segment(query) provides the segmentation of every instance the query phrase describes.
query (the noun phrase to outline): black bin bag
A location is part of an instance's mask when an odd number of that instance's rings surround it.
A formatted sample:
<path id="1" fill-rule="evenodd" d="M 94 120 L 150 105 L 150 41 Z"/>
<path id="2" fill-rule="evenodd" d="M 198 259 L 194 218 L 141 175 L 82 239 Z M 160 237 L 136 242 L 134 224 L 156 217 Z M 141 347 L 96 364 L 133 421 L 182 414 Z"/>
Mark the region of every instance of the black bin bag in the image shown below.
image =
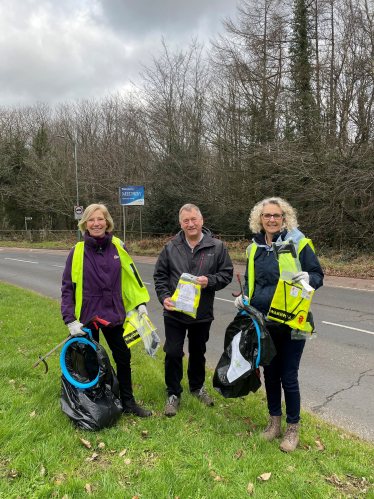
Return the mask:
<path id="1" fill-rule="evenodd" d="M 266 328 L 266 324 L 262 315 L 253 306 L 245 305 L 244 308 L 245 314 L 238 313 L 231 324 L 226 329 L 224 344 L 224 351 L 216 367 L 213 379 L 213 386 L 215 390 L 226 398 L 235 398 L 247 395 L 250 392 L 255 392 L 260 388 L 261 384 L 258 366 L 268 366 L 276 354 L 276 350 L 274 344 L 270 335 Z"/>
<path id="2" fill-rule="evenodd" d="M 92 339 L 80 338 L 70 339 L 61 352 L 60 362 L 63 373 L 61 377 L 61 403 L 62 411 L 70 418 L 74 425 L 84 430 L 98 430 L 113 425 L 123 412 L 123 406 L 119 398 L 119 383 L 111 364 L 107 353 L 103 347 Z"/>

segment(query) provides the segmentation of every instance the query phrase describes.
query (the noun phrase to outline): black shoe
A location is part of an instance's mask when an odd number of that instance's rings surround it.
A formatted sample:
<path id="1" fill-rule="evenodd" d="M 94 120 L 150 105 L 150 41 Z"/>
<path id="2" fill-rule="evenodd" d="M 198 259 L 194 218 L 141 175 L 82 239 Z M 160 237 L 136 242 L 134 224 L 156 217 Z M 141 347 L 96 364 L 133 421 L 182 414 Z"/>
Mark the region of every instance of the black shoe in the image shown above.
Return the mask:
<path id="1" fill-rule="evenodd" d="M 123 413 L 128 414 L 132 414 L 142 418 L 144 418 L 152 416 L 152 411 L 149 411 L 142 408 L 138 405 L 136 403 L 134 399 L 131 400 L 123 402 Z"/>

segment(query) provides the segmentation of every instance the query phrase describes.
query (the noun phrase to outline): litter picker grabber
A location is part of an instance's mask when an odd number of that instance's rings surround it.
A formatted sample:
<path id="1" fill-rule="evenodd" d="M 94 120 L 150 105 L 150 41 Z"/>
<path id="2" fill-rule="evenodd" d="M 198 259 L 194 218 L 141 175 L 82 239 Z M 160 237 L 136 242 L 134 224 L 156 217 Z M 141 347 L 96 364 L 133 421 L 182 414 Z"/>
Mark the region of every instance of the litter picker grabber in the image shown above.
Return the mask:
<path id="1" fill-rule="evenodd" d="M 48 370 L 48 366 L 46 361 L 44 360 L 48 357 L 55 351 L 66 343 L 71 339 L 74 337 L 70 334 L 68 337 L 55 347 L 49 352 L 42 357 L 39 354 L 39 359 L 33 366 L 33 367 L 37 367 L 42 361 L 45 365 L 45 369 L 44 374 L 47 374 Z M 94 325 L 97 330 L 98 328 L 97 323 L 101 324 L 105 326 L 109 325 L 111 323 L 99 318 L 98 317 L 97 315 L 93 317 L 82 326 L 82 330 L 90 324 Z"/>
<path id="2" fill-rule="evenodd" d="M 236 293 L 232 293 L 233 298 L 234 297 L 238 297 L 241 293 L 243 300 L 245 300 L 245 297 L 243 287 L 241 281 L 241 279 L 239 273 L 237 273 L 237 278 L 239 282 L 240 288 L 240 292 Z"/>

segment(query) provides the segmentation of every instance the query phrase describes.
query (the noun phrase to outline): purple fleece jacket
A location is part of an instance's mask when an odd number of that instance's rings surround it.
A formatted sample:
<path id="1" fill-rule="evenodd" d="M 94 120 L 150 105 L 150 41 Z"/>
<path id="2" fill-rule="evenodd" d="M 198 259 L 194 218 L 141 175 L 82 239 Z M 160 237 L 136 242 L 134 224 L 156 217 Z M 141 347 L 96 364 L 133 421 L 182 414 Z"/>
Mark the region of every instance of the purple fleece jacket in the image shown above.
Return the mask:
<path id="1" fill-rule="evenodd" d="M 100 247 L 97 241 L 86 232 L 84 238 L 83 293 L 83 300 L 80 318 L 80 323 L 85 323 L 95 315 L 111 323 L 110 328 L 125 322 L 126 313 L 122 298 L 121 283 L 121 264 L 117 249 L 111 242 L 112 234 L 106 233 L 104 240 L 100 239 Z M 71 278 L 72 261 L 75 248 L 72 248 L 67 260 L 62 279 L 62 296 L 61 311 L 63 319 L 66 324 L 76 319 L 75 314 L 75 298 L 74 285 Z"/>

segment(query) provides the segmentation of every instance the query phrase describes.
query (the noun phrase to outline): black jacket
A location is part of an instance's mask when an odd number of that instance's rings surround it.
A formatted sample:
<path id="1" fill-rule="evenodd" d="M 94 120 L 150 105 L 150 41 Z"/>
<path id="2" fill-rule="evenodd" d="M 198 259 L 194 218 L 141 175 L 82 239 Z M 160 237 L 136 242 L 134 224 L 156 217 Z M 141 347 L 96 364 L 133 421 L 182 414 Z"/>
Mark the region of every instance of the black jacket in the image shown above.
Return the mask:
<path id="1" fill-rule="evenodd" d="M 255 286 L 253 295 L 250 302 L 251 305 L 267 316 L 279 279 L 279 263 L 274 256 L 272 249 L 266 245 L 264 232 L 259 232 L 254 238 L 254 245 L 256 242 L 258 247 L 254 258 L 255 276 Z M 324 274 L 317 257 L 309 245 L 306 245 L 299 254 L 299 259 L 302 270 L 309 273 L 310 284 L 315 290 L 323 285 Z M 248 294 L 248 259 L 247 261 L 244 290 L 246 296 Z M 275 234 L 273 238 L 273 242 L 277 241 L 280 235 L 283 240 L 285 240 L 287 233 L 286 229 L 280 233 Z"/>
<path id="2" fill-rule="evenodd" d="M 159 300 L 162 305 L 166 297 L 172 297 L 182 273 L 188 273 L 198 276 L 205 276 L 209 279 L 207 287 L 202 290 L 196 319 L 180 312 L 170 312 L 164 309 L 164 314 L 185 323 L 207 322 L 214 320 L 213 309 L 213 304 L 215 292 L 226 287 L 233 279 L 233 266 L 227 250 L 224 244 L 213 236 L 207 228 L 203 227 L 204 236 L 200 243 L 193 249 L 193 253 L 189 256 L 187 252 L 191 252 L 182 230 L 165 245 L 159 256 L 155 267 L 154 276 L 155 288 Z"/>

